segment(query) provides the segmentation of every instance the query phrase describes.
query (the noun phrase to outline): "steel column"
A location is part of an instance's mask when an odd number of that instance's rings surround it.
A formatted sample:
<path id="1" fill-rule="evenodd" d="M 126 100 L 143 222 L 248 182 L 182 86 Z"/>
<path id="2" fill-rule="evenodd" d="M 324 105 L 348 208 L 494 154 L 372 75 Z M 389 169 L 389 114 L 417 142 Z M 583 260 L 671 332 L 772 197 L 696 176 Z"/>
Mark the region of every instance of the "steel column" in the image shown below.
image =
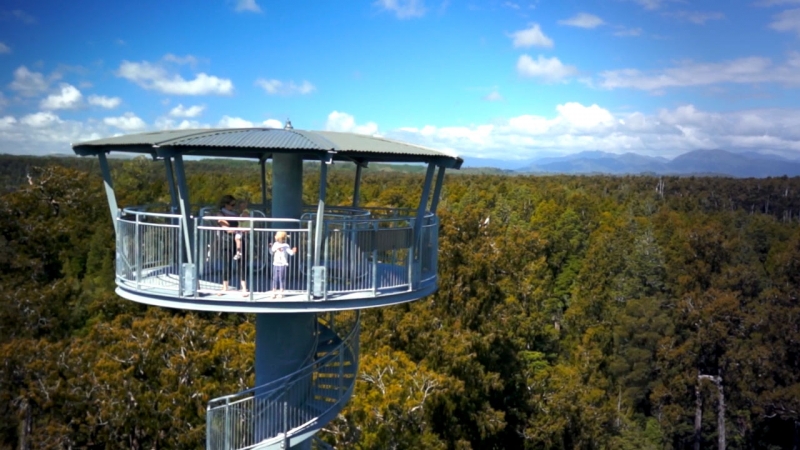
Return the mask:
<path id="1" fill-rule="evenodd" d="M 118 214 L 118 209 L 110 170 L 106 156 L 104 152 L 97 153 L 104 182 L 104 186 L 111 215 L 112 221 L 116 234 L 118 226 L 117 218 Z"/>

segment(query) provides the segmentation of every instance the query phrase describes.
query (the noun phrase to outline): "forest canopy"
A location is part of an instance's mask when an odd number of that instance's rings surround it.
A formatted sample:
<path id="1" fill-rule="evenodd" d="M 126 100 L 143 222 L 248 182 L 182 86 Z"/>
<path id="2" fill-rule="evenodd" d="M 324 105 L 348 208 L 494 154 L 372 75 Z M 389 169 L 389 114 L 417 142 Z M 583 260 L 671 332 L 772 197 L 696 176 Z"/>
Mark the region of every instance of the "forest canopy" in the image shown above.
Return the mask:
<path id="1" fill-rule="evenodd" d="M 414 303 L 363 311 L 360 370 L 353 400 L 320 437 L 337 448 L 524 449 L 676 449 L 715 446 L 723 428 L 728 449 L 778 449 L 800 445 L 800 178 L 751 179 L 630 176 L 520 176 L 448 173 L 439 208 L 439 291 Z M 199 448 L 204 445 L 206 401 L 252 386 L 254 318 L 245 314 L 200 313 L 147 307 L 118 298 L 114 292 L 114 233 L 96 159 L 0 157 L 0 448 Z M 258 200 L 261 194 L 258 164 L 238 161 L 187 161 L 188 182 L 193 204 L 214 203 L 221 192 Z M 111 161 L 120 206 L 170 201 L 162 164 L 139 158 Z M 415 168 L 400 170 L 379 166 L 364 171 L 360 205 L 415 208 L 424 175 Z M 327 205 L 352 203 L 353 170 L 336 165 L 329 176 Z M 319 179 L 309 166 L 304 191 L 313 202 Z"/>

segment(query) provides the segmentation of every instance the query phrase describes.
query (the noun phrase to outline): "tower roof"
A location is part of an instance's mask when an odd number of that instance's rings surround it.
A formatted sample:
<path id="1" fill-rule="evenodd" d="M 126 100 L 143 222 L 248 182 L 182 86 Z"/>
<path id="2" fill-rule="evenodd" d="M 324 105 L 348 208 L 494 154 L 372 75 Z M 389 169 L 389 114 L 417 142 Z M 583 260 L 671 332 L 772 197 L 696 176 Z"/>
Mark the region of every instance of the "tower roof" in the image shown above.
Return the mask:
<path id="1" fill-rule="evenodd" d="M 349 161 L 361 164 L 371 161 L 382 162 L 433 162 L 440 166 L 459 169 L 463 162 L 462 158 L 452 153 L 401 142 L 381 137 L 330 131 L 307 131 L 295 129 L 255 128 L 226 128 L 222 129 L 201 129 L 171 130 L 125 135 L 77 143 L 72 145 L 74 152 L 79 155 L 92 155 L 102 152 L 120 152 L 149 154 L 155 158 L 178 154 L 182 155 L 269 159 L 274 153 L 290 153 L 303 155 L 304 159 Z"/>

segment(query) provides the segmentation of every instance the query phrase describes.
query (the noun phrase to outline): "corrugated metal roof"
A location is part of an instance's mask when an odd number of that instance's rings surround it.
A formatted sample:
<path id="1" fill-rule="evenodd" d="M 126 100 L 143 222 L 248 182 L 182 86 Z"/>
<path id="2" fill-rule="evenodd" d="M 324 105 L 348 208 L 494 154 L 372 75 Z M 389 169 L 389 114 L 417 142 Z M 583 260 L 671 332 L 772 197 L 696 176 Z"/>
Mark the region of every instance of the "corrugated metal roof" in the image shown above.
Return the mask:
<path id="1" fill-rule="evenodd" d="M 454 154 L 374 136 L 328 131 L 308 131 L 292 129 L 247 128 L 243 129 L 213 129 L 171 130 L 118 136 L 73 144 L 74 153 L 81 155 L 112 151 L 146 153 L 164 156 L 167 152 L 187 155 L 233 157 L 253 157 L 266 158 L 275 153 L 299 153 L 311 159 L 319 159 L 332 156 L 337 160 L 400 162 L 428 162 L 435 159 L 442 165 L 459 168 L 463 160 Z"/>

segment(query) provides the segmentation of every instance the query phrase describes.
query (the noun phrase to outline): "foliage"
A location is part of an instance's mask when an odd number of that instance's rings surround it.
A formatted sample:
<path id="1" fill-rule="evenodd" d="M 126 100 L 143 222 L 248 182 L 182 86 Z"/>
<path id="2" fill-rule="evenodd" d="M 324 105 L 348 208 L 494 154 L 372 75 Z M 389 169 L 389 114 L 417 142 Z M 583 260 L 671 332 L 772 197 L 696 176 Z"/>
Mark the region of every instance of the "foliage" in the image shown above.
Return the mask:
<path id="1" fill-rule="evenodd" d="M 338 448 L 527 449 L 610 448 L 676 449 L 693 447 L 697 391 L 701 397 L 701 440 L 705 447 L 715 442 L 717 403 L 714 385 L 698 383 L 698 375 L 720 376 L 725 387 L 728 448 L 770 449 L 797 446 L 800 397 L 800 179 L 512 176 L 481 174 L 448 175 L 439 208 L 439 292 L 410 304 L 363 312 L 361 367 L 353 400 L 322 436 Z M 253 331 L 251 316 L 160 310 L 121 300 L 114 293 L 113 229 L 97 165 L 88 159 L 3 158 L 0 219 L 0 448 L 197 448 L 203 445 L 207 399 L 252 385 Z M 214 204 L 221 191 L 261 201 L 260 170 L 257 164 L 216 160 L 186 161 L 192 204 Z M 418 208 L 422 174 L 418 167 L 375 166 L 364 171 L 360 205 Z M 120 205 L 169 202 L 164 164 L 141 159 L 111 160 Z M 337 165 L 330 170 L 327 204 L 352 205 L 354 171 Z M 313 203 L 319 184 L 318 169 L 306 167 L 305 200 Z"/>

